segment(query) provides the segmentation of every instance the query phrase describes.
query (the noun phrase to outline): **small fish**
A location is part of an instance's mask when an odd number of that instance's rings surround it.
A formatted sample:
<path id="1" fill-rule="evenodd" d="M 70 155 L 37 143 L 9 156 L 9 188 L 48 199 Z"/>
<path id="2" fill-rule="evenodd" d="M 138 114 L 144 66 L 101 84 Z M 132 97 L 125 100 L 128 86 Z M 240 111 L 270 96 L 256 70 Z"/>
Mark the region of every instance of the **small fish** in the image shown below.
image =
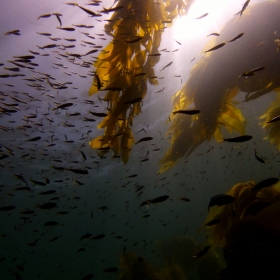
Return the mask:
<path id="1" fill-rule="evenodd" d="M 153 204 L 157 203 L 162 202 L 168 199 L 170 197 L 167 195 L 162 195 L 164 196 L 160 196 L 156 198 L 149 200 L 147 200 L 141 203 L 139 207 L 139 208 L 145 205 Z"/>
<path id="2" fill-rule="evenodd" d="M 267 124 L 270 123 L 271 123 L 275 122 L 280 121 L 280 115 L 278 116 L 277 116 L 268 121 Z"/>
<path id="3" fill-rule="evenodd" d="M 84 235 L 78 240 L 80 241 L 84 239 L 88 238 L 92 236 L 92 234 L 88 233 Z"/>
<path id="4" fill-rule="evenodd" d="M 135 98 L 131 100 L 125 102 L 122 104 L 134 104 L 141 101 L 142 99 L 142 97 L 138 97 L 136 98 Z"/>
<path id="5" fill-rule="evenodd" d="M 51 36 L 53 35 L 50 33 L 44 33 L 36 32 L 37 34 L 50 37 Z"/>
<path id="6" fill-rule="evenodd" d="M 47 191 L 46 191 L 38 193 L 38 195 L 48 195 L 56 193 L 56 190 L 49 190 Z"/>
<path id="7" fill-rule="evenodd" d="M 243 136 L 239 136 L 230 138 L 223 138 L 223 141 L 230 142 L 243 142 L 251 140 L 253 137 L 249 135 L 241 135 Z"/>
<path id="8" fill-rule="evenodd" d="M 123 42 L 130 43 L 134 43 L 138 42 L 143 39 L 143 36 L 139 36 L 135 39 L 131 40 L 126 40 Z"/>
<path id="9" fill-rule="evenodd" d="M 104 272 L 113 273 L 117 272 L 118 270 L 119 269 L 115 267 L 111 267 L 109 268 L 103 269 Z"/>
<path id="10" fill-rule="evenodd" d="M 106 13 L 106 14 L 110 12 L 115 12 L 116 11 L 124 8 L 124 6 L 120 6 L 122 5 L 118 6 L 114 8 L 108 8 L 110 9 L 103 8 L 105 9 L 99 12 L 101 13 Z"/>
<path id="11" fill-rule="evenodd" d="M 201 19 L 207 16 L 209 14 L 207 13 L 206 13 L 201 16 L 194 19 Z"/>
<path id="12" fill-rule="evenodd" d="M 40 140 L 41 138 L 39 135 L 38 137 L 30 138 L 32 139 L 25 140 L 25 142 L 31 142 Z"/>
<path id="13" fill-rule="evenodd" d="M 77 6 L 85 12 L 93 17 L 98 17 L 102 15 L 98 14 L 97 14 L 92 11 L 87 9 L 83 7 L 78 5 L 78 4 L 75 3 L 76 5 Z"/>
<path id="14" fill-rule="evenodd" d="M 172 112 L 173 114 L 174 115 L 178 113 L 180 113 L 190 115 L 194 115 L 200 113 L 200 110 L 192 109 L 188 110 L 180 110 Z"/>
<path id="15" fill-rule="evenodd" d="M 137 177 L 139 175 L 137 174 L 132 174 L 134 175 L 126 176 L 126 178 L 130 178 Z"/>
<path id="16" fill-rule="evenodd" d="M 46 186 L 46 183 L 39 181 L 35 181 L 37 180 L 30 179 L 30 180 L 33 184 L 42 186 Z"/>
<path id="17" fill-rule="evenodd" d="M 170 66 L 173 62 L 173 61 L 169 63 L 163 67 L 160 71 L 162 71 L 166 68 Z"/>
<path id="18" fill-rule="evenodd" d="M 67 31 L 75 31 L 75 28 L 69 27 L 58 27 L 56 28 L 62 30 Z"/>
<path id="19" fill-rule="evenodd" d="M 216 50 L 224 46 L 226 43 L 223 43 L 219 44 L 212 48 L 204 52 L 206 53 L 211 51 Z"/>
<path id="20" fill-rule="evenodd" d="M 153 137 L 146 137 L 142 138 L 138 141 L 134 144 L 137 144 L 144 141 L 149 141 L 153 139 Z"/>
<path id="21" fill-rule="evenodd" d="M 16 208 L 15 206 L 2 206 L 4 207 L 0 207 L 0 211 L 10 211 Z"/>
<path id="22" fill-rule="evenodd" d="M 232 42 L 239 39 L 240 38 L 244 35 L 244 33 L 240 33 L 240 34 L 233 38 L 233 39 L 229 41 L 227 42 Z"/>
<path id="23" fill-rule="evenodd" d="M 63 103 L 65 104 L 61 104 L 56 107 L 52 109 L 53 111 L 59 109 L 63 109 L 69 107 L 73 105 L 73 103 Z"/>
<path id="24" fill-rule="evenodd" d="M 105 113 L 99 113 L 90 111 L 88 112 L 95 116 L 100 117 L 105 117 L 109 116 Z"/>
<path id="25" fill-rule="evenodd" d="M 93 50 L 92 50 L 83 55 L 84 56 L 94 53 L 98 51 L 99 50 L 95 49 Z"/>
<path id="26" fill-rule="evenodd" d="M 221 219 L 217 218 L 218 219 L 214 219 L 210 221 L 205 224 L 207 226 L 211 226 L 215 225 L 221 221 Z"/>
<path id="27" fill-rule="evenodd" d="M 88 171 L 85 169 L 80 169 L 68 168 L 64 168 L 64 170 L 67 170 L 77 174 L 88 174 Z"/>
<path id="28" fill-rule="evenodd" d="M 212 33 L 210 34 L 206 37 L 213 36 L 220 36 L 220 34 L 218 33 Z"/>
<path id="29" fill-rule="evenodd" d="M 215 206 L 222 206 L 233 202 L 234 201 L 234 197 L 231 196 L 226 194 L 219 194 L 221 195 L 217 195 L 211 198 L 208 206 L 208 211 L 210 207 Z"/>
<path id="30" fill-rule="evenodd" d="M 52 202 L 47 202 L 43 204 L 37 204 L 37 207 L 41 209 L 51 209 L 57 206 L 57 204 Z"/>
<path id="31" fill-rule="evenodd" d="M 279 178 L 266 178 L 268 179 L 264 179 L 258 182 L 252 189 L 254 191 L 258 191 L 262 189 L 262 188 L 266 188 L 276 184 L 279 180 Z"/>
<path id="32" fill-rule="evenodd" d="M 245 10 L 248 5 L 250 1 L 251 0 L 247 0 L 244 4 L 240 12 L 240 18 L 241 16 Z"/>
<path id="33" fill-rule="evenodd" d="M 100 78 L 99 77 L 97 73 L 95 73 L 95 77 L 97 82 L 97 86 L 98 90 L 100 90 L 102 85 L 101 84 Z"/>
<path id="34" fill-rule="evenodd" d="M 5 36 L 13 34 L 14 35 L 21 35 L 20 32 L 20 30 L 10 30 L 12 31 L 8 31 L 4 34 Z"/>
<path id="35" fill-rule="evenodd" d="M 255 157 L 259 162 L 264 163 L 265 163 L 265 161 L 257 155 L 256 148 L 255 150 Z"/>
<path id="36" fill-rule="evenodd" d="M 94 276 L 94 274 L 89 274 L 85 276 L 81 279 L 84 280 L 91 280 Z"/>
<path id="37" fill-rule="evenodd" d="M 179 197 L 179 200 L 185 201 L 189 202 L 191 200 L 186 197 Z"/>
<path id="38" fill-rule="evenodd" d="M 193 256 L 195 258 L 199 258 L 206 254 L 209 250 L 210 248 L 210 246 L 207 246 L 202 249 L 201 250 L 197 255 Z"/>
<path id="39" fill-rule="evenodd" d="M 37 19 L 38 20 L 41 18 L 47 18 L 51 17 L 51 14 L 42 14 L 44 15 L 40 15 Z"/>
<path id="40" fill-rule="evenodd" d="M 160 56 L 162 54 L 158 53 L 154 53 L 156 54 L 148 54 L 148 56 Z"/>
<path id="41" fill-rule="evenodd" d="M 90 239 L 96 240 L 101 239 L 105 237 L 105 234 L 100 234 L 98 235 L 93 237 Z"/>
<path id="42" fill-rule="evenodd" d="M 48 44 L 50 45 L 46 45 L 41 47 L 37 45 L 38 48 L 42 49 L 49 48 L 53 48 L 58 47 L 61 45 L 52 44 Z"/>

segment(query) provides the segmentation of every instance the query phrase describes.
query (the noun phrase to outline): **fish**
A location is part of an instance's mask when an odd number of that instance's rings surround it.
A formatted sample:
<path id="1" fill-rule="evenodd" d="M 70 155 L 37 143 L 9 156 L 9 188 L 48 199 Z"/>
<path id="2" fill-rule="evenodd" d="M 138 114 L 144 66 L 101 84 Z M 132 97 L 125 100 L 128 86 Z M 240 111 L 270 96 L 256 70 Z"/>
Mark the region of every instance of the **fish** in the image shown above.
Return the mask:
<path id="1" fill-rule="evenodd" d="M 276 184 L 279 180 L 279 178 L 272 178 L 274 177 L 270 178 L 264 179 L 258 182 L 252 189 L 252 191 L 258 191 L 264 188 L 266 188 Z"/>
<path id="2" fill-rule="evenodd" d="M 160 71 L 162 71 L 166 68 L 170 66 L 173 62 L 173 61 L 169 63 L 163 67 Z"/>
<path id="3" fill-rule="evenodd" d="M 186 197 L 180 197 L 177 199 L 184 201 L 189 201 L 191 200 Z"/>
<path id="4" fill-rule="evenodd" d="M 118 6 L 114 8 L 108 8 L 110 9 L 103 8 L 105 9 L 99 12 L 101 13 L 106 13 L 107 14 L 108 13 L 117 11 L 124 8 L 124 6 L 120 6 L 122 5 Z"/>
<path id="5" fill-rule="evenodd" d="M 44 195 L 55 194 L 56 192 L 56 190 L 50 190 L 46 191 L 38 193 L 38 195 Z"/>
<path id="6" fill-rule="evenodd" d="M 170 197 L 167 195 L 162 195 L 164 196 L 160 196 L 156 198 L 149 200 L 147 200 L 141 203 L 139 207 L 139 208 L 145 205 L 153 204 L 157 203 L 162 202 L 168 199 Z"/>
<path id="7" fill-rule="evenodd" d="M 42 14 L 44 15 L 40 15 L 37 19 L 38 20 L 41 18 L 47 18 L 51 17 L 51 14 Z"/>
<path id="8" fill-rule="evenodd" d="M 88 112 L 95 116 L 100 117 L 105 117 L 109 116 L 105 113 L 99 113 L 90 111 Z"/>
<path id="9" fill-rule="evenodd" d="M 68 168 L 64 168 L 64 170 L 67 170 L 77 174 L 88 174 L 88 171 L 85 169 L 80 169 Z"/>
<path id="10" fill-rule="evenodd" d="M 4 33 L 5 36 L 13 34 L 14 35 L 21 35 L 20 32 L 20 30 L 12 30 L 10 31 L 6 31 L 8 32 Z"/>
<path id="11" fill-rule="evenodd" d="M 194 115 L 200 113 L 200 110 L 192 109 L 188 109 L 190 110 L 180 110 L 172 112 L 173 114 L 174 115 L 178 113 L 180 113 L 190 115 Z"/>
<path id="12" fill-rule="evenodd" d="M 211 51 L 216 50 L 224 46 L 226 43 L 223 43 L 219 44 L 212 48 L 204 52 L 206 53 Z"/>
<path id="13" fill-rule="evenodd" d="M 51 36 L 53 35 L 50 33 L 44 33 L 36 32 L 37 34 L 50 37 Z"/>
<path id="14" fill-rule="evenodd" d="M 75 28 L 71 27 L 58 27 L 56 28 L 61 30 L 68 31 L 72 31 L 70 32 L 75 31 Z"/>
<path id="15" fill-rule="evenodd" d="M 230 195 L 224 194 L 219 194 L 221 195 L 217 195 L 211 198 L 208 206 L 208 210 L 209 212 L 209 208 L 213 206 L 221 206 L 231 203 L 236 199 Z"/>
<path id="16" fill-rule="evenodd" d="M 84 56 L 86 56 L 90 54 L 94 53 L 98 51 L 99 50 L 95 49 L 93 50 L 92 50 L 83 55 Z"/>
<path id="17" fill-rule="evenodd" d="M 78 5 L 77 3 L 76 6 L 77 6 L 85 12 L 93 17 L 97 17 L 102 16 L 102 15 L 94 13 L 94 12 L 83 7 Z"/>
<path id="18" fill-rule="evenodd" d="M 85 276 L 81 279 L 84 280 L 91 280 L 94 276 L 94 274 L 89 274 Z"/>
<path id="19" fill-rule="evenodd" d="M 135 98 L 131 100 L 125 102 L 122 104 L 134 104 L 141 101 L 142 99 L 142 97 L 138 97 L 136 98 Z"/>
<path id="20" fill-rule="evenodd" d="M 53 111 L 59 109 L 63 109 L 69 107 L 73 105 L 73 103 L 63 103 L 65 104 L 61 104 L 56 107 L 52 109 Z"/>
<path id="21" fill-rule="evenodd" d="M 142 138 L 138 141 L 134 144 L 137 144 L 144 141 L 149 141 L 153 139 L 153 137 L 146 137 Z"/>
<path id="22" fill-rule="evenodd" d="M 212 36 L 220 36 L 220 34 L 218 33 L 212 33 L 208 35 L 207 36 L 207 37 Z"/>
<path id="23" fill-rule="evenodd" d="M 265 163 L 265 161 L 257 155 L 256 148 L 255 150 L 255 157 L 259 162 L 264 163 Z"/>
<path id="24" fill-rule="evenodd" d="M 134 43 L 138 42 L 144 38 L 143 36 L 139 36 L 135 39 L 131 40 L 124 40 L 124 42 L 129 43 Z"/>
<path id="25" fill-rule="evenodd" d="M 103 269 L 104 272 L 113 273 L 117 272 L 118 270 L 118 268 L 114 267 L 109 267 L 111 268 L 107 268 Z"/>
<path id="26" fill-rule="evenodd" d="M 160 56 L 162 54 L 158 53 L 153 53 L 155 54 L 148 54 L 148 56 Z"/>
<path id="27" fill-rule="evenodd" d="M 96 240 L 101 239 L 105 237 L 105 234 L 100 234 L 98 235 L 93 237 L 90 239 Z"/>
<path id="28" fill-rule="evenodd" d="M 240 34 L 233 38 L 232 40 L 226 42 L 232 42 L 239 39 L 240 38 L 244 35 L 244 33 L 240 33 Z"/>
<path id="29" fill-rule="evenodd" d="M 78 240 L 80 241 L 87 238 L 91 237 L 93 235 L 90 233 L 88 233 L 84 235 Z"/>
<path id="30" fill-rule="evenodd" d="M 239 136 L 230 138 L 223 138 L 223 141 L 228 142 L 243 142 L 251 140 L 253 137 L 249 135 L 241 135 L 243 136 Z"/>
<path id="31" fill-rule="evenodd" d="M 239 11 L 240 14 L 240 18 L 241 16 L 245 10 L 248 5 L 250 1 L 251 0 L 247 0 L 244 4 L 240 12 Z"/>
<path id="32" fill-rule="evenodd" d="M 46 186 L 46 183 L 39 181 L 35 181 L 37 180 L 30 179 L 30 180 L 33 184 L 42 186 Z"/>
<path id="33" fill-rule="evenodd" d="M 43 204 L 37 204 L 37 207 L 41 209 L 51 209 L 56 207 L 58 205 L 55 203 L 51 202 L 47 202 Z"/>
<path id="34" fill-rule="evenodd" d="M 201 250 L 198 254 L 193 256 L 195 258 L 199 258 L 206 254 L 209 250 L 210 248 L 210 246 L 206 246 L 202 249 Z"/>
<path id="35" fill-rule="evenodd" d="M 0 207 L 0 211 L 10 211 L 15 209 L 16 207 L 11 205 L 10 206 L 6 206 Z"/>
<path id="36" fill-rule="evenodd" d="M 194 19 L 201 19 L 207 16 L 209 14 L 207 13 L 206 13 L 201 16 Z"/>
<path id="37" fill-rule="evenodd" d="M 30 138 L 32 139 L 25 140 L 25 142 L 31 142 L 40 140 L 41 138 L 39 135 L 38 137 Z"/>
<path id="38" fill-rule="evenodd" d="M 277 116 L 268 121 L 267 124 L 270 123 L 271 123 L 275 122 L 280 121 L 280 115 L 278 116 Z"/>
<path id="39" fill-rule="evenodd" d="M 137 177 L 139 175 L 137 174 L 132 174 L 134 175 L 126 176 L 126 178 L 130 178 Z"/>
<path id="40" fill-rule="evenodd" d="M 60 18 L 61 15 L 62 17 L 62 14 L 58 13 L 52 13 L 53 16 L 54 14 L 59 22 L 61 28 L 62 25 L 62 22 Z"/>
<path id="41" fill-rule="evenodd" d="M 50 45 L 46 45 L 41 47 L 37 45 L 38 48 L 42 49 L 49 48 L 53 48 L 58 47 L 61 45 L 52 44 L 48 44 Z"/>
<path id="42" fill-rule="evenodd" d="M 97 86 L 98 90 L 100 90 L 102 85 L 101 84 L 100 78 L 99 77 L 97 73 L 95 73 L 95 77 L 97 82 Z"/>
<path id="43" fill-rule="evenodd" d="M 207 226 L 212 226 L 217 224 L 222 220 L 218 218 L 216 219 L 214 219 L 210 221 L 205 224 Z"/>

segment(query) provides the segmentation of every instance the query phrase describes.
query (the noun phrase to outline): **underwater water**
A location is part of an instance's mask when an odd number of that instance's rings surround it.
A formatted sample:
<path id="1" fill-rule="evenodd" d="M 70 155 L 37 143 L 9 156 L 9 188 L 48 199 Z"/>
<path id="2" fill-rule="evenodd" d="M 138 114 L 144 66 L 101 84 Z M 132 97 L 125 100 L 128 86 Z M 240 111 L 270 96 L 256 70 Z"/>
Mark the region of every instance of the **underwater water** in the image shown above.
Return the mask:
<path id="1" fill-rule="evenodd" d="M 2 1 L 0 24 L 0 233 L 0 279 L 121 279 L 125 280 L 150 279 L 202 280 L 211 279 L 272 279 L 279 263 L 280 231 L 278 220 L 280 213 L 280 192 L 278 163 L 280 159 L 280 29 L 280 1 L 229 0 L 225 1 L 191 0 L 108 0 L 86 2 L 38 1 Z"/>

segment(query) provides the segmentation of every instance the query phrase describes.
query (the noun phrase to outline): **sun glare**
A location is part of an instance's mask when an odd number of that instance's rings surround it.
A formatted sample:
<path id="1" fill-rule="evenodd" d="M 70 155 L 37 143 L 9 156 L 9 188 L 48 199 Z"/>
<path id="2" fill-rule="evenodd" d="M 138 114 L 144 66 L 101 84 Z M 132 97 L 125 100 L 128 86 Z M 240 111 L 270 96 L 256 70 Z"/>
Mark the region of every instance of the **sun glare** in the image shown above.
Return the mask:
<path id="1" fill-rule="evenodd" d="M 196 0 L 189 10 L 188 14 L 177 19 L 174 25 L 174 34 L 177 39 L 183 41 L 199 37 L 204 35 L 211 30 L 210 32 L 219 32 L 222 26 L 220 24 L 224 15 L 224 11 L 230 6 L 232 6 L 232 0 L 215 0 L 211 1 L 207 0 Z"/>

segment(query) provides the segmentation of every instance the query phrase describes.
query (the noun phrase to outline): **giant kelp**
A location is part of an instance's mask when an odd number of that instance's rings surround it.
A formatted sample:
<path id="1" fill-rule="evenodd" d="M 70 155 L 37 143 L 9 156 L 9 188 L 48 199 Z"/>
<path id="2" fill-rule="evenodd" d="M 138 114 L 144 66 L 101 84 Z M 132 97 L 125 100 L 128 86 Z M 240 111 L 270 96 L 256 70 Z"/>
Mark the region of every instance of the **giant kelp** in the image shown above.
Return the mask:
<path id="1" fill-rule="evenodd" d="M 204 47 L 206 51 L 225 42 L 223 47 L 207 53 L 193 68 L 189 79 L 182 89 L 174 94 L 174 111 L 188 109 L 191 105 L 202 112 L 195 116 L 183 116 L 178 114 L 171 116 L 172 123 L 168 132 L 172 134 L 171 147 L 160 162 L 160 172 L 164 172 L 173 166 L 175 162 L 185 155 L 189 156 L 200 144 L 215 137 L 217 141 L 222 141 L 221 127 L 226 128 L 230 133 L 234 131 L 242 135 L 245 131 L 245 121 L 240 110 L 233 99 L 240 92 L 247 93 L 243 101 L 252 101 L 274 90 L 280 86 L 280 59 L 275 40 L 277 36 L 275 32 L 280 22 L 278 15 L 280 8 L 280 2 L 265 2 L 252 7 L 247 14 L 235 18 L 229 21 L 221 31 L 221 36 L 213 41 L 211 46 Z M 263 21 L 268 15 L 272 19 L 264 23 Z M 238 40 L 231 40 L 242 34 Z"/>
<path id="2" fill-rule="evenodd" d="M 153 68 L 156 63 L 160 60 L 160 54 L 158 49 L 161 41 L 161 35 L 164 30 L 178 14 L 182 13 L 187 6 L 187 1 L 183 0 L 167 0 L 160 4 L 149 0 L 132 0 L 130 1 L 120 0 L 117 7 L 123 7 L 115 12 L 105 27 L 106 34 L 112 36 L 112 40 L 102 51 L 94 65 L 96 68 L 96 76 L 88 94 L 92 95 L 100 90 L 109 90 L 104 98 L 108 103 L 108 114 L 97 127 L 104 129 L 104 135 L 96 138 L 90 142 L 90 146 L 97 149 L 107 147 L 113 149 L 115 155 L 121 154 L 123 162 L 127 163 L 132 145 L 134 141 L 131 129 L 134 117 L 138 115 L 141 111 L 141 103 L 132 101 L 143 99 L 147 92 L 147 82 L 153 85 L 157 85 L 157 80 Z"/>
<path id="3" fill-rule="evenodd" d="M 236 279 L 238 274 L 238 279 L 263 279 L 257 277 L 269 277 L 275 269 L 275 265 L 279 259 L 278 254 L 280 246 L 280 230 L 278 221 L 280 205 L 280 195 L 279 184 L 263 188 L 259 190 L 255 190 L 256 183 L 251 181 L 243 183 L 239 183 L 234 186 L 226 193 L 234 197 L 234 201 L 228 205 L 220 206 L 216 206 L 210 209 L 206 220 L 208 241 L 213 246 L 219 246 L 223 248 L 225 261 L 227 262 L 227 267 L 222 274 L 224 279 Z M 209 221 L 219 221 L 210 226 Z M 253 277 L 254 274 L 257 278 Z"/>

